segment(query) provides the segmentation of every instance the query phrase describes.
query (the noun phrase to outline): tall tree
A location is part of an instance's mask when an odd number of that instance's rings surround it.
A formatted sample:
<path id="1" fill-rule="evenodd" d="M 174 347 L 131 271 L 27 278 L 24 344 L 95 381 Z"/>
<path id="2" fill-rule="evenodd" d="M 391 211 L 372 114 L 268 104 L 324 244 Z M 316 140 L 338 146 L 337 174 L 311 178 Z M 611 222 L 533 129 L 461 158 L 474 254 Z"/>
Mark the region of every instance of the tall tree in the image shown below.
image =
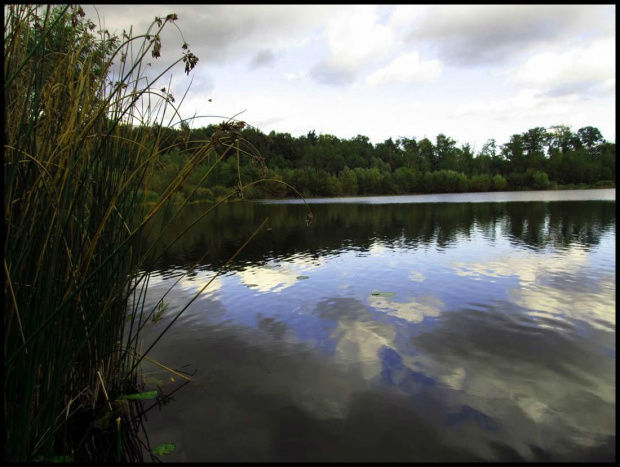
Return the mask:
<path id="1" fill-rule="evenodd" d="M 577 133 L 580 140 L 584 146 L 588 149 L 592 148 L 599 143 L 603 142 L 604 140 L 603 136 L 597 128 L 591 126 L 587 126 L 579 129 Z"/>
<path id="2" fill-rule="evenodd" d="M 437 170 L 438 163 L 434 146 L 432 142 L 427 138 L 423 138 L 419 143 L 419 151 L 418 153 L 419 157 L 418 166 L 421 173 L 428 172 Z"/>
<path id="3" fill-rule="evenodd" d="M 463 173 L 468 176 L 471 174 L 473 161 L 474 157 L 473 151 L 470 144 L 466 142 L 462 147 L 458 155 L 458 171 Z"/>
<path id="4" fill-rule="evenodd" d="M 434 170 L 452 170 L 454 171 L 458 169 L 457 164 L 457 152 L 456 141 L 449 137 L 443 134 L 439 134 L 436 139 L 436 144 L 435 149 L 437 161 L 437 166 Z"/>
<path id="5" fill-rule="evenodd" d="M 582 144 L 578 136 L 573 133 L 569 126 L 565 125 L 556 125 L 549 128 L 549 149 L 548 151 L 550 156 L 554 151 L 558 151 L 564 154 L 571 150 L 575 150 L 580 148 Z"/>
<path id="6" fill-rule="evenodd" d="M 527 130 L 522 136 L 523 146 L 526 153 L 528 168 L 543 169 L 545 164 L 545 148 L 548 144 L 549 140 L 549 135 L 544 127 L 538 127 Z"/>
<path id="7" fill-rule="evenodd" d="M 510 172 L 523 173 L 526 169 L 526 161 L 523 137 L 519 134 L 513 134 L 511 137 L 509 142 L 501 146 L 502 155 L 510 162 Z"/>

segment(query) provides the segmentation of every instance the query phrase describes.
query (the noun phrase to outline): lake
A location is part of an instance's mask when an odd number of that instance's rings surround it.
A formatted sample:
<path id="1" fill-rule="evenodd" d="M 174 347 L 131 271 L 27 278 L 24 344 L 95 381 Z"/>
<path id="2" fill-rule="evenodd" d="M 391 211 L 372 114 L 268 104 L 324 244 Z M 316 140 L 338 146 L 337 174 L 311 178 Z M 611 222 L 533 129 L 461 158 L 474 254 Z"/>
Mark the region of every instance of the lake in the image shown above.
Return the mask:
<path id="1" fill-rule="evenodd" d="M 145 424 L 150 444 L 173 443 L 176 449 L 161 461 L 588 461 L 615 460 L 616 421 L 615 266 L 616 219 L 615 189 L 308 200 L 314 220 L 307 226 L 307 205 L 289 201 L 243 202 L 222 204 L 147 267 L 152 271 L 146 301 L 153 308 L 174 282 L 179 282 L 163 299 L 168 306 L 160 320 L 145 329 L 143 350 L 175 319 L 177 320 L 148 355 L 169 367 L 193 374 L 192 381 L 173 393 L 170 403 L 150 410 Z M 182 384 L 182 379 L 146 362 L 143 368 L 149 386 L 160 385 L 169 394 Z M 173 239 L 212 205 L 192 205 L 163 233 L 164 240 Z M 236 257 L 229 261 L 267 217 L 267 223 Z"/>

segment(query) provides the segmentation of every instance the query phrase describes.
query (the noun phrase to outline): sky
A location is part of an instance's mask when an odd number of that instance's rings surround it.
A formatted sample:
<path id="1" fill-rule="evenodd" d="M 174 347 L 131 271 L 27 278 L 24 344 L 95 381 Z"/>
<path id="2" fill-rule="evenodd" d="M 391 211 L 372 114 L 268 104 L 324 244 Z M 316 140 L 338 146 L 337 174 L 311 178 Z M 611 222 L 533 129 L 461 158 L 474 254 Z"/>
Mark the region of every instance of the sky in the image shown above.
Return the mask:
<path id="1" fill-rule="evenodd" d="M 311 131 L 347 139 L 366 135 L 374 145 L 390 138 L 434 139 L 441 133 L 478 151 L 491 138 L 504 145 L 512 135 L 537 127 L 568 125 L 574 132 L 585 126 L 596 126 L 607 140 L 615 142 L 616 5 L 83 5 L 88 17 L 114 34 L 133 27 L 133 34 L 145 33 L 155 18 L 177 13 L 178 21 L 163 30 L 161 58 L 151 60 L 150 73 L 156 73 L 181 55 L 184 41 L 199 59 L 196 68 L 187 76 L 181 63 L 159 82 L 171 91 L 178 105 L 185 93 L 179 112 L 185 118 L 196 116 L 191 127 L 202 127 L 235 116 L 265 133 L 273 131 L 302 136 Z"/>

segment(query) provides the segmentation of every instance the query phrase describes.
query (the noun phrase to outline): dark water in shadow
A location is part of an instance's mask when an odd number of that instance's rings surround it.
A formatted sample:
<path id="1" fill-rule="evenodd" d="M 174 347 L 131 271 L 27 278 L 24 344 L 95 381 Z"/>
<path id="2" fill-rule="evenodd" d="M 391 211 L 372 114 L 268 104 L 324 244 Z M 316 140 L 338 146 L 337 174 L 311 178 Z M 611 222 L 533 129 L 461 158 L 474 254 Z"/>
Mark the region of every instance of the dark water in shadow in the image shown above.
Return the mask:
<path id="1" fill-rule="evenodd" d="M 312 204 L 315 220 L 306 227 L 304 205 L 235 203 L 219 207 L 155 262 L 146 304 L 154 306 L 177 278 L 180 282 L 163 300 L 169 305 L 160 321 L 147 327 L 144 349 L 207 283 L 222 271 L 183 313 L 149 355 L 169 367 L 197 369 L 191 383 L 177 393 L 173 402 L 149 413 L 147 427 L 151 444 L 174 443 L 177 449 L 162 461 L 465 461 L 470 460 L 583 461 L 615 460 L 615 200 L 548 202 L 456 202 Z M 165 236 L 174 238 L 209 206 L 194 206 L 177 219 Z M 269 223 L 231 265 L 223 266 L 267 216 Z M 149 367 L 150 377 L 173 386 L 169 374 Z M 197 268 L 187 276 L 182 274 L 204 255 Z"/>

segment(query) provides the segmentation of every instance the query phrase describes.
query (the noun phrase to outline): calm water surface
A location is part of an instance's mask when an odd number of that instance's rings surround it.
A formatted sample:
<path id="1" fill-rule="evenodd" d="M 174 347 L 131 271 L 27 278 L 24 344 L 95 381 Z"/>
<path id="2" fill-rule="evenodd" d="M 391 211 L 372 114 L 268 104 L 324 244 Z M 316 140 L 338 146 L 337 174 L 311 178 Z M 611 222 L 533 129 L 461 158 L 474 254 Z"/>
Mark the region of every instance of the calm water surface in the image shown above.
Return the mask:
<path id="1" fill-rule="evenodd" d="M 165 365 L 196 373 L 167 406 L 148 411 L 147 431 L 151 445 L 174 442 L 176 450 L 162 461 L 472 461 L 565 461 L 614 460 L 616 431 L 615 256 L 615 189 L 591 191 L 385 197 L 310 202 L 315 220 L 307 227 L 305 205 L 293 203 L 233 203 L 221 206 L 150 266 L 152 273 L 146 301 L 152 308 L 177 280 L 178 285 L 163 298 L 168 307 L 160 321 L 147 327 L 144 349 L 213 278 L 148 355 Z M 164 237 L 173 239 L 210 205 L 194 205 L 174 222 Z M 168 393 L 181 383 L 155 367 L 145 367 L 150 384 L 160 384 Z M 228 260 L 267 216 L 270 221 L 228 266 Z"/>

